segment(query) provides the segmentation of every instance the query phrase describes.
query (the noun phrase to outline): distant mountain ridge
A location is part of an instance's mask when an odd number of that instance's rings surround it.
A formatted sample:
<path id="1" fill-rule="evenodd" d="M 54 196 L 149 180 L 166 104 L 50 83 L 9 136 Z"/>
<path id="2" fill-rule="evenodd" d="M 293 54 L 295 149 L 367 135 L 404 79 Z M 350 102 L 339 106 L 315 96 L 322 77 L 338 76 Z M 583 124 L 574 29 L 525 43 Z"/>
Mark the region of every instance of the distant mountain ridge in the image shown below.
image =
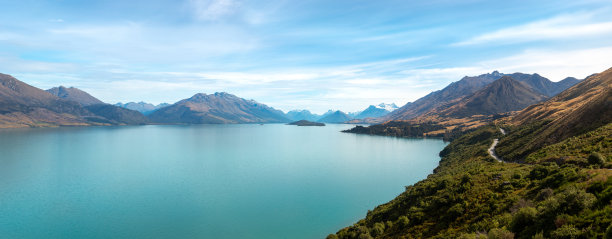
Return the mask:
<path id="1" fill-rule="evenodd" d="M 283 112 L 275 109 L 264 104 L 259 103 L 253 100 L 246 100 L 225 92 L 219 92 L 209 95 L 202 93 L 196 94 L 190 98 L 182 100 L 172 105 L 160 109 L 149 115 L 149 119 L 153 122 L 158 123 L 173 123 L 196 124 L 202 124 L 209 123 L 213 124 L 236 123 L 276 123 L 289 122 L 290 120 L 285 117 Z"/>
<path id="2" fill-rule="evenodd" d="M 330 110 L 320 118 L 317 122 L 326 123 L 343 123 L 348 121 L 352 119 L 349 115 L 339 110 L 334 111 Z"/>
<path id="3" fill-rule="evenodd" d="M 362 111 L 353 113 L 354 114 L 349 114 L 352 118 L 356 119 L 375 118 L 382 117 L 387 115 L 393 111 L 399 108 L 398 106 L 393 103 L 389 104 L 381 103 L 382 104 L 374 105 L 370 105 L 369 107 Z"/>
<path id="4" fill-rule="evenodd" d="M 285 117 L 293 121 L 307 120 L 308 121 L 316 121 L 321 118 L 321 115 L 314 114 L 312 113 L 308 110 L 294 110 L 287 112 L 285 115 Z"/>
<path id="5" fill-rule="evenodd" d="M 114 105 L 116 106 L 137 111 L 147 115 L 159 109 L 171 105 L 167 103 L 161 103 L 157 105 L 156 105 L 149 103 L 144 102 L 140 101 L 142 102 L 129 102 L 124 104 L 124 103 L 119 102 Z"/>

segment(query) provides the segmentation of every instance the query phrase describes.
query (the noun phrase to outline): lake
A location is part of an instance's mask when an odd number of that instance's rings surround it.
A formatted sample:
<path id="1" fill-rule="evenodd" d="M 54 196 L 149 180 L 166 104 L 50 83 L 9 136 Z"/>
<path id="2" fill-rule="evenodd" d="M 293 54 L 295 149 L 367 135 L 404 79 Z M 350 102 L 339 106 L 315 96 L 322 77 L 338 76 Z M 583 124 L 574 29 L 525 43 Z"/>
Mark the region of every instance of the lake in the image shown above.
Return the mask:
<path id="1" fill-rule="evenodd" d="M 246 125 L 139 126 L 0 130 L 0 238 L 244 238 L 321 238 L 355 222 L 376 206 L 389 201 L 404 191 L 404 187 L 425 178 L 439 164 L 439 153 L 447 143 L 436 139 L 408 139 L 340 133 L 352 125 L 328 125 L 324 127 L 301 127 L 278 124 Z"/>

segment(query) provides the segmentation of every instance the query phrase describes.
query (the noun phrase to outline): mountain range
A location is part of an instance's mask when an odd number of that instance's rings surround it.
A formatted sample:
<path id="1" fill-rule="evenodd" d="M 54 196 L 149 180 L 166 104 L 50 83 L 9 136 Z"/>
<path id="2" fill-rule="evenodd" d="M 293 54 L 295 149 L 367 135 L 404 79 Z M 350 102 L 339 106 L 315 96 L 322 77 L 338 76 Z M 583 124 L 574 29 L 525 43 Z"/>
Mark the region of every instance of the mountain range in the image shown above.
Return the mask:
<path id="1" fill-rule="evenodd" d="M 326 123 L 341 123 L 346 122 L 352 119 L 349 115 L 339 110 L 333 111 L 331 110 L 326 113 L 319 119 L 318 118 L 317 122 Z"/>
<path id="2" fill-rule="evenodd" d="M 377 105 L 370 105 L 365 109 L 361 111 L 346 113 L 342 111 L 336 112 L 339 110 L 330 110 L 322 115 L 314 114 L 307 110 L 293 110 L 286 113 L 285 117 L 293 121 L 305 120 L 312 121 L 324 122 L 329 123 L 342 123 L 349 122 L 352 120 L 356 120 L 360 122 L 362 119 L 371 118 L 377 118 L 385 116 L 398 108 L 394 103 L 389 104 L 381 103 Z M 335 116 L 329 116 L 333 114 Z"/>
<path id="3" fill-rule="evenodd" d="M 321 118 L 321 115 L 314 114 L 312 113 L 308 110 L 291 110 L 293 111 L 288 111 L 284 116 L 292 121 L 306 120 L 309 121 L 316 121 Z"/>
<path id="4" fill-rule="evenodd" d="M 469 97 L 493 82 L 505 76 L 507 76 L 521 83 L 535 93 L 547 97 L 551 97 L 579 82 L 577 79 L 570 77 L 558 82 L 553 82 L 537 74 L 525 74 L 521 73 L 505 74 L 494 71 L 494 72 L 472 77 L 467 76 L 456 82 L 450 84 L 441 90 L 433 92 L 413 102 L 406 104 L 397 110 L 382 118 L 377 122 L 383 122 L 393 120 L 409 120 L 425 114 L 439 107 L 444 107 L 455 103 L 465 97 Z M 516 109 L 521 107 L 511 106 L 507 106 L 506 108 Z"/>
<path id="5" fill-rule="evenodd" d="M 515 111 L 519 111 L 528 106 L 549 99 L 555 93 L 580 81 L 571 77 L 559 82 L 552 82 L 536 74 L 524 74 L 520 73 L 508 74 L 503 74 L 495 72 L 474 77 L 465 77 L 461 80 L 451 84 L 442 90 L 434 92 L 414 102 L 409 103 L 385 117 L 373 119 L 366 123 L 376 123 L 368 127 L 356 127 L 346 132 L 407 137 L 442 137 L 449 140 L 467 130 L 471 130 L 490 123 Z M 387 120 L 394 117 L 394 120 Z"/>
<path id="6" fill-rule="evenodd" d="M 424 97 L 399 108 L 394 104 L 385 104 L 371 105 L 362 111 L 350 113 L 331 110 L 322 115 L 314 114 L 307 110 L 296 110 L 285 113 L 252 100 L 247 100 L 228 93 L 220 92 L 208 95 L 200 93 L 171 105 L 167 104 L 154 105 L 142 102 L 110 105 L 77 88 L 60 86 L 44 91 L 28 85 L 8 75 L 3 75 L 4 85 L 14 84 L 23 86 L 20 93 L 14 90 L 5 89 L 4 108 L 3 120 L 11 127 L 19 127 L 50 124 L 55 125 L 139 124 L 148 123 L 171 124 L 232 123 L 275 123 L 305 120 L 327 123 L 364 122 L 381 122 L 393 120 L 424 122 L 435 122 L 446 125 L 445 129 L 454 128 L 448 121 L 466 125 L 466 121 L 473 122 L 472 127 L 476 127 L 491 119 L 496 115 L 518 110 L 535 103 L 542 101 L 581 81 L 574 78 L 567 78 L 559 82 L 552 82 L 537 74 L 525 74 L 521 73 L 505 74 L 495 72 L 472 77 L 465 77 L 439 91 L 435 91 Z M 22 121 L 30 123 L 18 123 Z"/>
<path id="7" fill-rule="evenodd" d="M 381 103 L 382 104 L 375 105 L 371 105 L 364 110 L 362 111 L 352 113 L 348 114 L 354 119 L 358 119 L 375 118 L 383 117 L 387 115 L 393 111 L 399 108 L 398 106 L 393 103 L 389 104 Z"/>
<path id="8" fill-rule="evenodd" d="M 147 115 L 159 109 L 171 105 L 167 103 L 161 103 L 157 105 L 156 105 L 149 103 L 144 102 L 140 101 L 142 102 L 133 102 L 123 103 L 119 102 L 113 105 L 120 107 L 140 112 L 145 115 Z"/>
<path id="9" fill-rule="evenodd" d="M 438 108 L 437 114 L 457 118 L 468 117 L 474 115 L 490 115 L 520 110 L 532 104 L 540 102 L 548 98 L 547 96 L 537 92 L 526 85 L 514 79 L 510 76 L 502 76 L 501 78 L 489 84 L 483 88 L 459 100 L 448 106 L 444 105 Z"/>

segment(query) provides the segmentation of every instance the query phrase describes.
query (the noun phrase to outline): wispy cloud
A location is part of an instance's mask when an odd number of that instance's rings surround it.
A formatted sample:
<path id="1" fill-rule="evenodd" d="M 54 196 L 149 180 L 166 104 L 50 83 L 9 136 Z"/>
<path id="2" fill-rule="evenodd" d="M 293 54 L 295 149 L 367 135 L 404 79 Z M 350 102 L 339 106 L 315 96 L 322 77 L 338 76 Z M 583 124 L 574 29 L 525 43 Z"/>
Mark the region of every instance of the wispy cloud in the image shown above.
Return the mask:
<path id="1" fill-rule="evenodd" d="M 585 37 L 596 35 L 607 35 L 612 34 L 612 21 L 596 21 L 592 18 L 592 14 L 578 13 L 580 14 L 562 15 L 521 25 L 509 27 L 475 36 L 467 40 L 455 43 L 452 45 L 459 46 L 474 45 L 486 43 L 502 44 L 534 41 L 551 39 L 555 40 L 568 38 Z"/>
<path id="2" fill-rule="evenodd" d="M 479 67 L 486 69 L 496 69 L 505 72 L 512 72 L 537 73 L 554 81 L 558 81 L 570 76 L 582 78 L 594 73 L 598 73 L 612 67 L 612 47 L 598 47 L 596 48 L 576 49 L 572 50 L 558 49 L 529 49 L 511 56 L 492 60 L 488 60 L 478 63 Z"/>
<path id="3" fill-rule="evenodd" d="M 241 6 L 240 2 L 236 0 L 190 0 L 189 2 L 192 9 L 197 19 L 207 21 L 216 21 L 229 16 L 236 13 Z"/>

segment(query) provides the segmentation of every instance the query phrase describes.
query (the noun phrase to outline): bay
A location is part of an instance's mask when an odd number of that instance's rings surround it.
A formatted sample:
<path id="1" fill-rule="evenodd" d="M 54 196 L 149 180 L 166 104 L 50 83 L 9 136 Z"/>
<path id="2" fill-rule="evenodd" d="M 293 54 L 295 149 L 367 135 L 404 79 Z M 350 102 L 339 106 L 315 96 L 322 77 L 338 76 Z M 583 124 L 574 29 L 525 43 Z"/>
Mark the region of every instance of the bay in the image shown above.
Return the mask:
<path id="1" fill-rule="evenodd" d="M 376 206 L 392 199 L 403 191 L 404 187 L 425 178 L 439 163 L 438 153 L 447 144 L 437 139 L 409 139 L 340 133 L 352 125 L 328 125 L 324 127 L 301 127 L 278 124 L 225 125 L 88 127 L 44 129 L 17 129 L 0 131 L 0 237 L 7 238 L 276 238 L 321 238 L 355 222 Z"/>

